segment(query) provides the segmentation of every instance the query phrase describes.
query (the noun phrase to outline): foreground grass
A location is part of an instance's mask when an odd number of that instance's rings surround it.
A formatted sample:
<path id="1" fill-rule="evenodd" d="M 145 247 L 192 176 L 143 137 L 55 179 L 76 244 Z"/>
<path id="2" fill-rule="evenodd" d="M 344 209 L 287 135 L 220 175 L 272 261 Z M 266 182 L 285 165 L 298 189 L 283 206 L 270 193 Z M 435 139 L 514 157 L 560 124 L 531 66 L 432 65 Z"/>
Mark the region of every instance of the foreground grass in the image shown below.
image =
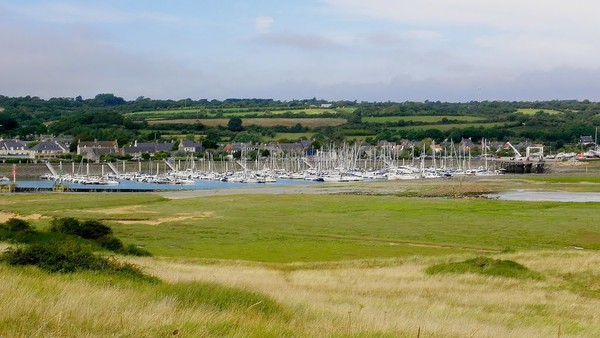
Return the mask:
<path id="1" fill-rule="evenodd" d="M 419 329 L 422 336 L 455 337 L 539 337 L 558 336 L 597 337 L 600 333 L 600 284 L 600 256 L 595 252 L 567 251 L 535 251 L 494 256 L 519 262 L 544 275 L 544 280 L 521 279 L 465 274 L 428 275 L 425 271 L 429 265 L 468 259 L 472 254 L 441 257 L 418 257 L 325 263 L 266 264 L 225 261 L 177 260 L 162 258 L 134 258 L 130 260 L 163 280 L 162 284 L 152 284 L 99 274 L 48 275 L 33 268 L 14 268 L 0 265 L 0 335 L 5 336 L 45 337 L 50 336 L 85 337 L 163 337 L 167 336 L 204 337 L 415 337 Z"/>

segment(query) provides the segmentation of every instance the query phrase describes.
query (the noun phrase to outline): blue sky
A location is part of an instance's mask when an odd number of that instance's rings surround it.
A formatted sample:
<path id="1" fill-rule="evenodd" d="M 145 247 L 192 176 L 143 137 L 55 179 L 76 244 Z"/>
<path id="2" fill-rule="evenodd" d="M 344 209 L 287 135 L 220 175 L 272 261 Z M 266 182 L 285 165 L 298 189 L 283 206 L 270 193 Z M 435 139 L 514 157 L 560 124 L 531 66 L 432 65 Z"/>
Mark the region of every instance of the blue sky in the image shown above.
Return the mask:
<path id="1" fill-rule="evenodd" d="M 153 98 L 271 98 L 285 100 L 315 97 L 330 100 L 403 101 L 538 100 L 561 99 L 600 99 L 600 25 L 595 17 L 600 4 L 590 0 L 503 0 L 408 1 L 400 0 L 327 0 L 193 1 L 187 0 L 147 1 L 14 1 L 0 0 L 0 94 L 12 96 L 69 97 L 92 97 L 98 93 L 111 93 L 130 99 L 142 96 Z"/>

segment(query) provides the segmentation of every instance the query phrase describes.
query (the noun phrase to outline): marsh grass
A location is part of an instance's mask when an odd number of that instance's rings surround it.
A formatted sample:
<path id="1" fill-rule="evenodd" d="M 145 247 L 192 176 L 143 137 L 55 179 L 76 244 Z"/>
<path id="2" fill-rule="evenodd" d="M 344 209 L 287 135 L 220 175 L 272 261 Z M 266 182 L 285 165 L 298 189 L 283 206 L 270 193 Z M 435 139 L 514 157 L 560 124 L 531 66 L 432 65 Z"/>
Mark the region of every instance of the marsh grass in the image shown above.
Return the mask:
<path id="1" fill-rule="evenodd" d="M 507 247 L 517 251 L 578 246 L 587 249 L 600 249 L 600 242 L 595 240 L 600 233 L 600 209 L 593 203 L 525 202 L 459 198 L 420 198 L 371 195 L 307 195 L 299 194 L 277 195 L 226 195 L 169 200 L 152 194 L 108 194 L 48 195 L 46 203 L 34 203 L 41 195 L 7 196 L 6 210 L 22 215 L 37 213 L 50 217 L 57 215 L 99 220 L 109 225 L 114 230 L 114 234 L 126 243 L 138 243 L 156 256 L 243 260 L 279 263 L 330 261 L 401 257 L 409 255 L 445 255 L 460 252 L 498 252 Z M 432 183 L 413 190 L 425 189 L 435 196 L 476 191 L 490 191 L 468 182 L 447 182 L 452 186 L 443 189 Z M 412 191 L 414 186 L 390 184 L 387 189 L 401 191 Z M 39 229 L 48 229 L 49 218 L 31 222 Z M 123 224 L 123 220 L 139 220 L 135 223 Z M 155 219 L 164 220 L 159 224 L 152 224 Z"/>

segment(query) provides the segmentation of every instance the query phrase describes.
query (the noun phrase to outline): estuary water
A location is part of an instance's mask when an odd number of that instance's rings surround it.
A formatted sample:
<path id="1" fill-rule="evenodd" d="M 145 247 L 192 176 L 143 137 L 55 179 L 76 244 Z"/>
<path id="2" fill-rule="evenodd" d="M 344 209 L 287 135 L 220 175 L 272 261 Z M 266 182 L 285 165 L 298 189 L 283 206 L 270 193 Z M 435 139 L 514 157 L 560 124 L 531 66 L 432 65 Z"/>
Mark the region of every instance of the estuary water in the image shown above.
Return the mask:
<path id="1" fill-rule="evenodd" d="M 522 190 L 514 190 L 516 191 L 502 192 L 504 193 L 486 195 L 486 197 L 500 200 L 521 201 L 539 201 L 562 202 L 600 202 L 600 192 L 566 192 L 560 191 L 546 192 Z"/>
<path id="2" fill-rule="evenodd" d="M 245 183 L 225 182 L 209 180 L 201 180 L 197 181 L 193 184 L 164 184 L 146 183 L 133 181 L 123 180 L 117 185 L 87 185 L 68 182 L 64 182 L 63 185 L 67 185 L 70 188 L 88 189 L 92 188 L 96 190 L 146 190 L 150 191 L 155 190 L 191 190 L 214 189 L 239 188 L 248 187 L 281 186 L 319 184 L 317 182 L 306 180 L 300 180 L 280 179 L 273 183 Z M 23 188 L 44 188 L 48 189 L 57 183 L 53 181 L 43 180 L 32 180 L 30 181 L 17 181 L 16 186 Z"/>

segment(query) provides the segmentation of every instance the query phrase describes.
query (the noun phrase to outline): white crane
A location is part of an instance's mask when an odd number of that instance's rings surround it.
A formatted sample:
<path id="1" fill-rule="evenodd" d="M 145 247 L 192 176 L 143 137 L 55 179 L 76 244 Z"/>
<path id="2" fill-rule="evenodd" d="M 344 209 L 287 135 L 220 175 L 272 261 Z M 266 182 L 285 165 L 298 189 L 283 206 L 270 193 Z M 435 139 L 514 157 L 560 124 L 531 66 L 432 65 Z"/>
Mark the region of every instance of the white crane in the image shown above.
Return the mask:
<path id="1" fill-rule="evenodd" d="M 513 150 L 515 155 L 515 159 L 522 159 L 523 157 L 520 153 L 510 142 L 506 142 L 507 145 Z"/>

